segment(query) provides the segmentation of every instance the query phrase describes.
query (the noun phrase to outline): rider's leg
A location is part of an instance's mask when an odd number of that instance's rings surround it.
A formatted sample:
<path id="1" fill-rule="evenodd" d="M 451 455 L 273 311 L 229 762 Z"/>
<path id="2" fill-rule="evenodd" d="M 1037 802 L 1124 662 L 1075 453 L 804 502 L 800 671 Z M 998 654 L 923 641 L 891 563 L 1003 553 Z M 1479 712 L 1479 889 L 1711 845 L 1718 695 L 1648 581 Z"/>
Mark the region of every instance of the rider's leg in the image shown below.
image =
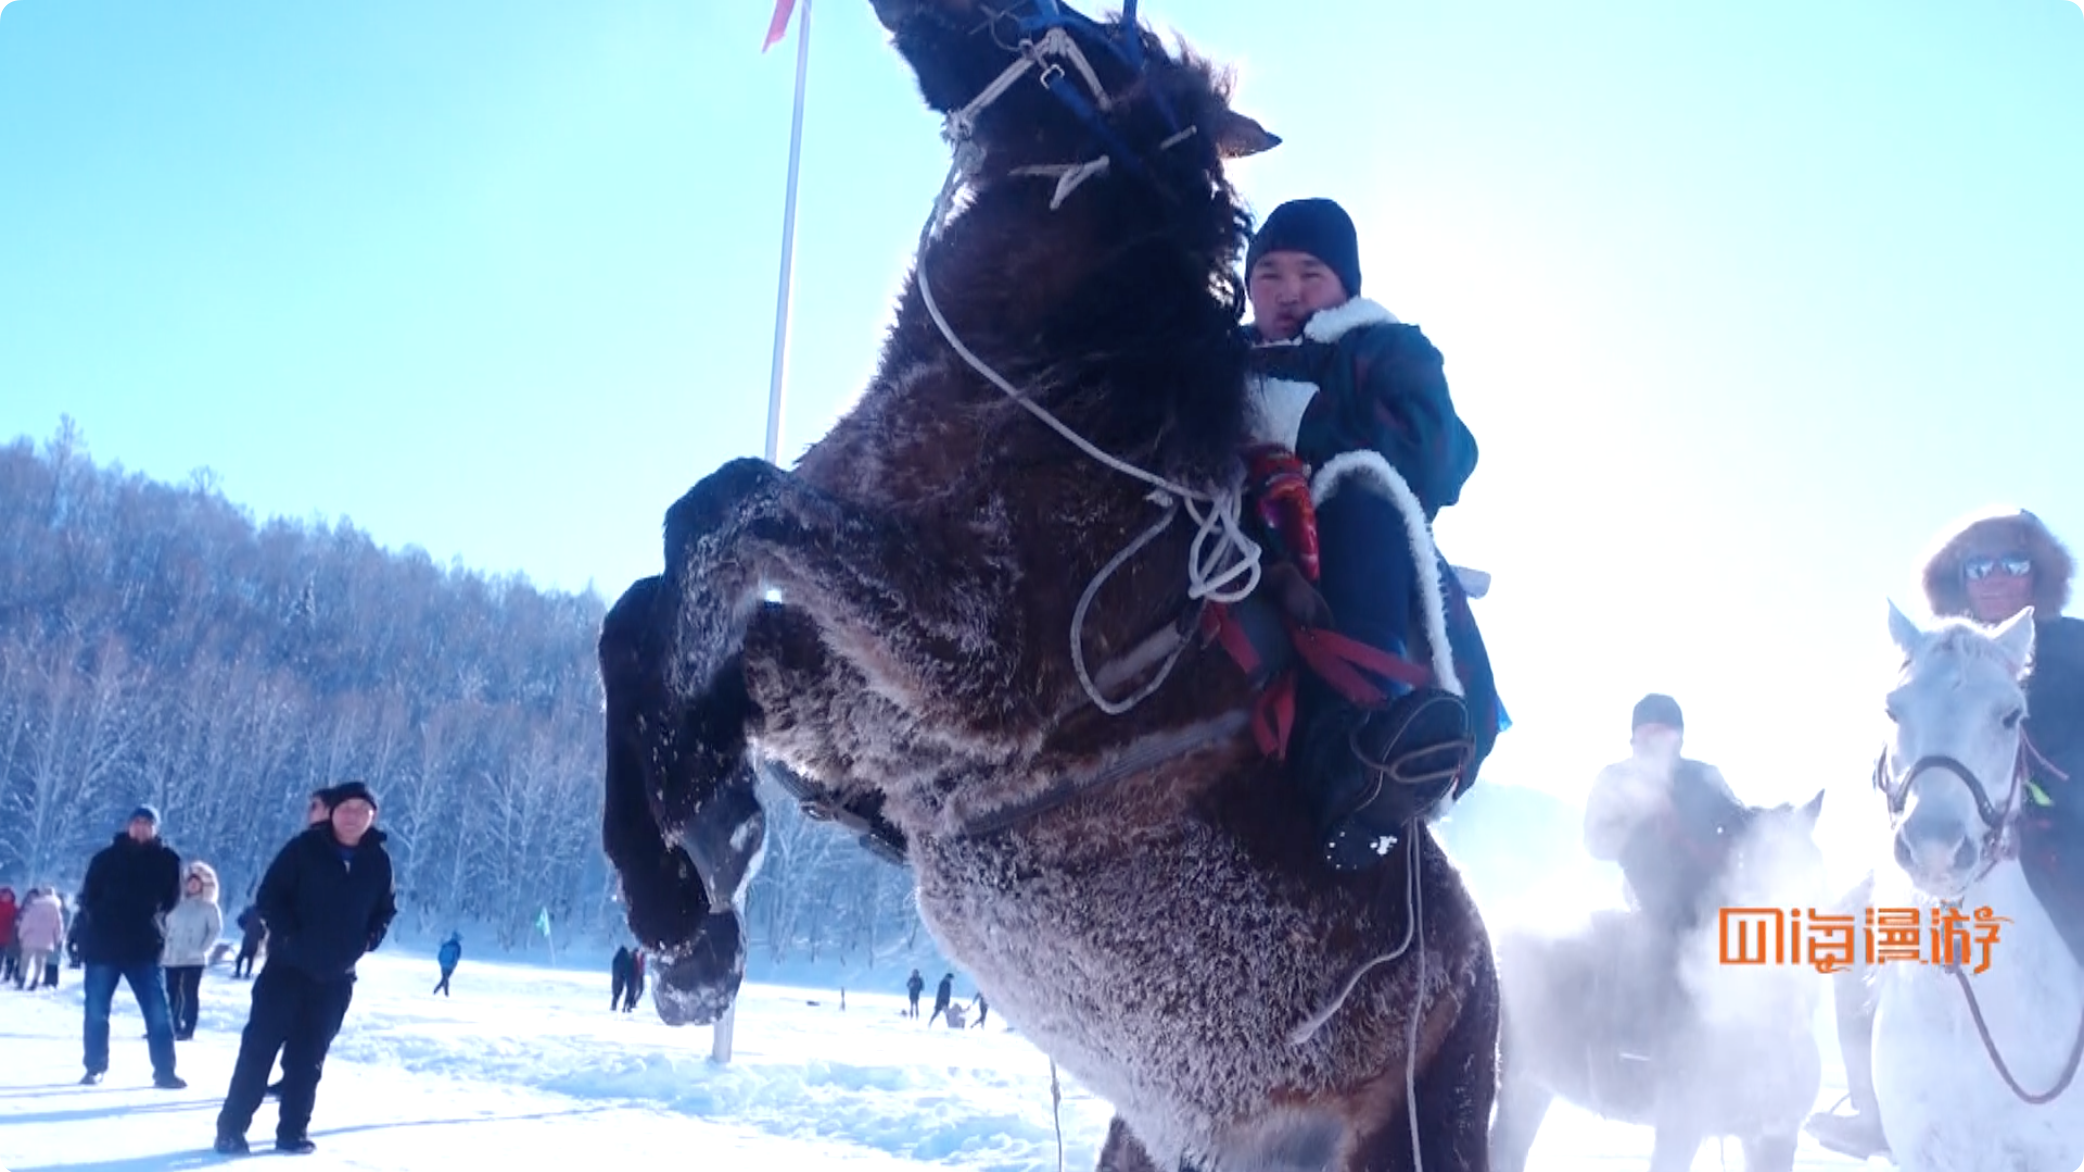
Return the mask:
<path id="1" fill-rule="evenodd" d="M 1805 1128 L 1823 1147 L 1862 1160 L 1887 1151 L 1873 1079 L 1873 1034 L 1875 1011 L 1867 967 L 1857 964 L 1831 975 L 1838 1037 L 1846 1073 L 1851 1114 L 1819 1113 L 1811 1116 Z M 1871 874 L 1855 887 L 1839 910 L 1861 914 L 1871 895 L 1873 880 Z"/>
<path id="2" fill-rule="evenodd" d="M 1312 807 L 1327 862 L 1337 869 L 1353 870 L 1375 865 L 1402 836 L 1404 827 L 1449 792 L 1469 751 L 1469 711 L 1460 698 L 1436 686 L 1417 687 L 1369 675 L 1390 700 L 1369 710 L 1356 707 L 1307 671 L 1302 686 L 1303 723 L 1295 769 Z M 1409 655 L 1408 625 L 1417 600 L 1420 580 L 1401 514 L 1391 500 L 1363 485 L 1349 482 L 1319 506 L 1317 514 L 1322 547 L 1320 588 L 1339 635 L 1401 657 Z"/>

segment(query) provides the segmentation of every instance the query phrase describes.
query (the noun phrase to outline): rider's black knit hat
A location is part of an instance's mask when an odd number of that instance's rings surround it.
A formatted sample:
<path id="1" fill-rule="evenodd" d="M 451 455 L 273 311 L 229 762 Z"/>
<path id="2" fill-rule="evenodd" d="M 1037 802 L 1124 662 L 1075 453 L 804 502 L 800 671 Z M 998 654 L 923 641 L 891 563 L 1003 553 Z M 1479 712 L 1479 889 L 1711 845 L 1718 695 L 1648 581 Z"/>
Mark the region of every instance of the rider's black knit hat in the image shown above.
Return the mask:
<path id="1" fill-rule="evenodd" d="M 1322 197 L 1290 201 L 1275 208 L 1251 240 L 1245 262 L 1246 276 L 1264 253 L 1275 251 L 1296 251 L 1311 254 L 1330 268 L 1340 279 L 1349 298 L 1361 295 L 1361 277 L 1356 228 L 1351 218 L 1338 203 Z"/>
<path id="2" fill-rule="evenodd" d="M 1631 731 L 1641 728 L 1646 725 L 1655 724 L 1683 730 L 1684 725 L 1682 712 L 1676 700 L 1665 694 L 1650 694 L 1637 703 L 1633 712 Z"/>

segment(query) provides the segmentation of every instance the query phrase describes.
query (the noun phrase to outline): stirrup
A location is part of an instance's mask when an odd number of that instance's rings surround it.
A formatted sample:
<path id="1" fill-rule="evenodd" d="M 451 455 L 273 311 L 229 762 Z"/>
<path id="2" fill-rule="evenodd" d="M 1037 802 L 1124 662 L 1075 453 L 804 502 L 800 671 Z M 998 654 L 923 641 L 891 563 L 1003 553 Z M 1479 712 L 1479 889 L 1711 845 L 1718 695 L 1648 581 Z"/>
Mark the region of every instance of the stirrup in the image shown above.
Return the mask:
<path id="1" fill-rule="evenodd" d="M 1374 760 L 1361 746 L 1360 737 L 1364 730 L 1370 731 L 1368 719 L 1364 717 L 1348 730 L 1348 748 L 1376 783 L 1356 809 L 1364 809 L 1380 797 L 1383 782 L 1409 787 L 1431 787 L 1445 785 L 1444 793 L 1458 780 L 1474 753 L 1476 739 L 1468 735 L 1409 750 L 1385 761 Z M 1452 704 L 1462 710 L 1462 726 L 1467 727 L 1466 702 L 1445 692 L 1427 698 L 1403 716 L 1402 721 L 1385 740 L 1393 745 L 1416 723 L 1419 717 L 1437 705 Z M 1453 750 L 1452 766 L 1421 770 L 1412 764 L 1416 760 L 1433 758 Z M 1385 715 L 1393 708 L 1374 710 Z"/>

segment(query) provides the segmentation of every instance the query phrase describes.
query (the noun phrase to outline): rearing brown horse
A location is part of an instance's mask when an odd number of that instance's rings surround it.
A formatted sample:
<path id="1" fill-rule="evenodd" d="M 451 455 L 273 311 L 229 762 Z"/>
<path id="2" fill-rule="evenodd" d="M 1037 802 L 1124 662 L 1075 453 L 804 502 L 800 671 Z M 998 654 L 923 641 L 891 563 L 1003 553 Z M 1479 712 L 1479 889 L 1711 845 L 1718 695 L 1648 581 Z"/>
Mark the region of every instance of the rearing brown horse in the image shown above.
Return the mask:
<path id="1" fill-rule="evenodd" d="M 664 574 L 635 584 L 608 615 L 601 641 L 609 748 L 604 836 L 640 939 L 658 954 L 657 1005 L 667 1022 L 713 1022 L 736 995 L 746 961 L 738 896 L 762 831 L 752 783 L 757 765 L 904 854 L 929 928 L 1003 1015 L 1116 1109 L 1101 1168 L 1481 1172 L 1496 1075 L 1497 987 L 1485 930 L 1456 872 L 1422 827 L 1377 871 L 1343 875 L 1322 867 L 1300 800 L 1245 728 L 1254 697 L 1240 670 L 1194 632 L 1204 602 L 1257 580 L 1233 511 L 1247 400 L 1237 261 L 1250 226 L 1223 166 L 1279 141 L 1228 106 L 1228 80 L 1133 22 L 1093 23 L 1048 1 L 878 0 L 875 5 L 957 152 L 949 190 L 928 228 L 872 385 L 793 471 L 737 460 L 706 477 L 667 513 Z"/>

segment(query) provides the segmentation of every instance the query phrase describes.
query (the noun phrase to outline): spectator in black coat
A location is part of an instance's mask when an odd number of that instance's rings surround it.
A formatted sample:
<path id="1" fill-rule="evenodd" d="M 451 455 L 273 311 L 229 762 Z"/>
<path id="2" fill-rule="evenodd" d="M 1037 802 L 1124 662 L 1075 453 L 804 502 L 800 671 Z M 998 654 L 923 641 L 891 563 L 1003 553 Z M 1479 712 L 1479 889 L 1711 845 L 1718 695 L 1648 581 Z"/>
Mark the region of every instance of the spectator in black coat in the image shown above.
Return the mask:
<path id="1" fill-rule="evenodd" d="M 331 818 L 294 837 L 273 860 L 261 884 L 256 903 L 271 935 L 268 956 L 253 986 L 252 1007 L 227 1095 L 217 1121 L 216 1151 L 240 1155 L 249 1150 L 244 1135 L 264 1095 L 269 1071 L 280 1052 L 283 1070 L 275 1150 L 302 1154 L 316 1150 L 307 1133 L 323 1061 L 351 1003 L 358 959 L 379 947 L 396 913 L 392 868 L 381 831 L 375 829 L 376 798 L 362 782 L 348 782 L 331 789 Z"/>
<path id="2" fill-rule="evenodd" d="M 135 809 L 125 831 L 91 859 L 79 900 L 80 922 L 91 925 L 79 942 L 84 966 L 84 1085 L 98 1084 L 109 1067 L 109 1017 L 118 981 L 129 984 L 144 1019 L 156 1088 L 181 1089 L 187 1085 L 176 1076 L 174 1034 L 160 962 L 164 942 L 164 918 L 181 896 L 180 857 L 158 836 L 159 814 L 151 805 Z"/>
<path id="3" fill-rule="evenodd" d="M 622 1011 L 625 994 L 632 982 L 634 965 L 630 949 L 626 944 L 619 947 L 611 962 L 611 1011 Z"/>

